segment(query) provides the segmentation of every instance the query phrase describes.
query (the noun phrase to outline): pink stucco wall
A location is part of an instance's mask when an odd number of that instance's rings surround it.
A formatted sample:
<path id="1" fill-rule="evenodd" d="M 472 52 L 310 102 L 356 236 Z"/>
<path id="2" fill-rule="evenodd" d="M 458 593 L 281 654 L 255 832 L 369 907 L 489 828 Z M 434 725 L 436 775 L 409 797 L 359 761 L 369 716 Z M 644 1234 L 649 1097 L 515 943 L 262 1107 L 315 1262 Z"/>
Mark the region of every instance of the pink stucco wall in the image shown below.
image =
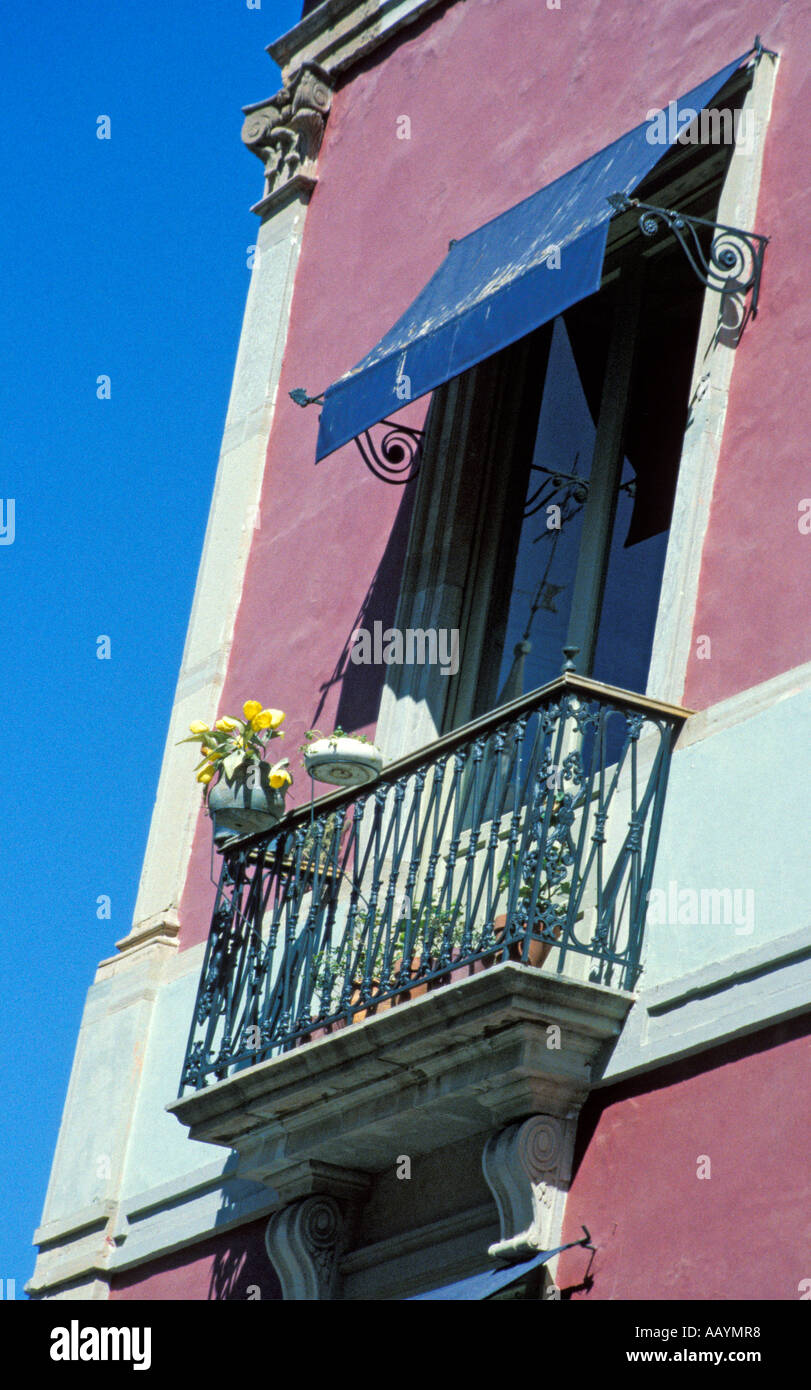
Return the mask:
<path id="1" fill-rule="evenodd" d="M 319 181 L 308 212 L 261 505 L 262 526 L 252 545 L 221 712 L 237 711 L 247 697 L 288 710 L 286 750 L 297 763 L 300 735 L 312 724 L 370 729 L 374 721 L 381 671 L 342 695 L 335 667 L 361 614 L 391 618 L 396 600 L 411 489 L 390 488 L 369 475 L 352 444 L 313 468 L 318 412 L 299 410 L 286 395 L 296 385 L 319 392 L 362 356 L 392 324 L 441 262 L 448 244 L 559 175 L 751 46 L 756 31 L 783 54 L 757 224 L 775 238 L 768 253 L 761 312 L 740 346 L 701 579 L 696 632 L 712 638 L 712 659 L 690 662 L 684 700 L 698 708 L 808 659 L 807 575 L 811 538 L 799 534 L 797 504 L 807 493 L 805 441 L 811 431 L 811 394 L 796 389 L 808 330 L 804 299 L 809 192 L 802 177 L 804 125 L 795 118 L 807 105 L 808 8 L 751 0 L 705 0 L 640 7 L 637 0 L 568 4 L 551 11 L 539 0 L 478 0 L 441 7 L 359 65 L 336 95 L 319 161 Z M 210 918 L 210 825 L 200 822 L 180 913 L 184 947 L 206 935 Z M 310 788 L 300 769 L 293 799 L 303 800 Z M 399 116 L 411 121 L 411 139 L 397 139 Z M 424 402 L 412 405 L 411 420 L 420 423 Z"/>
<path id="2" fill-rule="evenodd" d="M 800 1282 L 811 1277 L 811 1171 L 808 1160 L 811 1131 L 811 1093 L 807 1084 L 811 1059 L 808 1016 L 684 1063 L 611 1090 L 593 1093 L 579 1119 L 577 1167 L 567 1202 L 563 1240 L 577 1240 L 585 1223 L 597 1248 L 590 1264 L 586 1251 L 576 1250 L 561 1256 L 556 1280 L 565 1298 L 600 1300 L 797 1300 Z M 709 1177 L 697 1177 L 702 1158 L 710 1159 Z"/>
<path id="3" fill-rule="evenodd" d="M 264 1233 L 268 1218 L 263 1218 L 116 1276 L 111 1283 L 110 1301 L 238 1301 L 242 1300 L 277 1301 L 281 1300 L 281 1286 L 264 1248 Z"/>

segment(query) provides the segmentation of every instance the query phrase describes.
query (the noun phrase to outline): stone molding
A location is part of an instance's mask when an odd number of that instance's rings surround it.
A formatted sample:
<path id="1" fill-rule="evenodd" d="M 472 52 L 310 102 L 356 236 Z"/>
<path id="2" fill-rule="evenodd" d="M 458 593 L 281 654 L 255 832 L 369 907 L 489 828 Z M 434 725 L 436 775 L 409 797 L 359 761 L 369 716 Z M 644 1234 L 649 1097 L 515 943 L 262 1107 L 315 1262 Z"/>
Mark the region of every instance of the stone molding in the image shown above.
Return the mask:
<path id="1" fill-rule="evenodd" d="M 591 1069 L 605 1043 L 618 1037 L 634 997 L 623 992 L 539 972 L 517 963 L 504 963 L 239 1072 L 166 1106 L 196 1139 L 237 1149 L 249 1166 L 245 1175 L 257 1177 L 259 1151 L 263 1180 L 275 1187 L 276 1175 L 293 1163 L 310 1160 L 344 1169 L 379 1172 L 404 1152 L 414 1155 L 514 1122 L 517 1117 L 540 1113 L 566 1117 L 580 1108 L 592 1085 Z M 550 1025 L 555 1027 L 562 1046 L 550 1046 Z"/>
<path id="2" fill-rule="evenodd" d="M 550 1249 L 558 1240 L 566 1193 L 570 1180 L 576 1121 L 574 1115 L 563 1119 L 550 1115 L 535 1115 L 528 1119 L 511 1125 L 487 1141 L 482 1158 L 483 1173 L 497 1204 L 502 1239 L 489 1247 L 488 1253 L 495 1258 L 529 1257 L 541 1251 Z"/>
<path id="3" fill-rule="evenodd" d="M 289 31 L 270 44 L 266 50 L 282 70 L 285 79 L 306 62 L 319 63 L 331 73 L 343 72 L 371 52 L 395 33 L 409 25 L 446 0 L 324 0 Z"/>
<path id="4" fill-rule="evenodd" d="M 68 1217 L 48 1222 L 35 1231 L 34 1242 L 40 1247 L 34 1272 L 24 1288 L 32 1300 L 65 1299 L 106 1299 L 108 1295 L 109 1264 L 117 1245 L 114 1232 L 117 1215 L 117 1202 L 105 1200 L 84 1208 Z"/>
<path id="5" fill-rule="evenodd" d="M 146 947 L 168 948 L 172 955 L 177 951 L 180 925 L 178 913 L 173 907 L 153 915 L 135 924 L 127 935 L 115 943 L 118 956 L 108 958 L 99 963 L 99 969 L 117 960 L 126 953 L 139 952 Z"/>
<path id="6" fill-rule="evenodd" d="M 329 74 L 316 63 L 305 62 L 286 85 L 269 100 L 243 108 L 245 119 L 242 129 L 242 142 L 263 162 L 265 173 L 265 195 L 251 210 L 265 217 L 295 192 L 310 193 L 317 182 L 317 159 L 332 101 L 332 84 Z"/>
<path id="7" fill-rule="evenodd" d="M 265 1243 L 268 1256 L 280 1280 L 285 1301 L 328 1301 L 334 1298 L 337 1289 L 339 1260 L 347 1243 L 348 1231 L 342 1208 L 335 1198 L 321 1194 L 305 1198 L 286 1207 L 271 1217 L 266 1228 Z"/>
<path id="8" fill-rule="evenodd" d="M 275 1161 L 260 1142 L 254 1151 L 242 1151 L 239 1167 L 239 1178 L 262 1183 L 274 1189 L 280 1206 L 288 1205 L 294 1201 L 309 1196 L 328 1196 L 351 1203 L 363 1200 L 372 1185 L 372 1178 L 366 1173 L 310 1159 L 301 1159 L 288 1163 Z"/>

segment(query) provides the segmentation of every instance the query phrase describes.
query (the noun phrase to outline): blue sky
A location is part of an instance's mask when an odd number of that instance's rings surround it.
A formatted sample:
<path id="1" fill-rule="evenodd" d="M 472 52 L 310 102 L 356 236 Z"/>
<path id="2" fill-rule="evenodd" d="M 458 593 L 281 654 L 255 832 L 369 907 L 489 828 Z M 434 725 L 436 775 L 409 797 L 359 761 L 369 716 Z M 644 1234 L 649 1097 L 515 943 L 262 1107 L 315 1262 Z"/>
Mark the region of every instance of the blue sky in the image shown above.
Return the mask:
<path id="1" fill-rule="evenodd" d="M 40 1218 L 84 1000 L 96 966 L 129 929 L 207 516 L 249 277 L 247 258 L 258 225 L 248 208 L 262 193 L 261 165 L 240 143 L 241 107 L 278 91 L 279 73 L 264 47 L 298 20 L 301 0 L 266 0 L 258 10 L 243 0 L 144 0 L 124 6 L 101 0 L 40 0 L 4 10 L 0 82 L 5 99 L 2 246 L 3 277 L 0 496 L 14 499 L 14 543 L 0 545 L 0 624 L 4 685 L 7 806 L 0 846 L 3 861 L 1 1079 L 4 1102 L 0 1280 L 15 1280 L 17 1299 L 33 1269 L 32 1233 Z M 97 918 L 97 897 L 111 897 L 111 920 Z M 96 398 L 98 376 L 110 376 L 110 400 Z M 101 115 L 110 117 L 110 140 L 96 138 Z M 110 639 L 110 660 L 96 657 L 99 636 Z"/>

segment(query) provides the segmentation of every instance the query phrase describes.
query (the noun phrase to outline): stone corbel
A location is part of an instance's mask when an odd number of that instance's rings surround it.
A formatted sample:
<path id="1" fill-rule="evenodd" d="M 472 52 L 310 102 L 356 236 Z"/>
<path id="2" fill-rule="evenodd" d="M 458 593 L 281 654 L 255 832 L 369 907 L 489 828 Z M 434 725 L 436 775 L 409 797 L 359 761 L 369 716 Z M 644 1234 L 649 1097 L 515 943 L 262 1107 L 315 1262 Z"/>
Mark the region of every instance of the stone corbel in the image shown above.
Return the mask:
<path id="1" fill-rule="evenodd" d="M 263 161 L 265 172 L 265 196 L 252 210 L 263 216 L 293 191 L 311 192 L 317 180 L 317 160 L 332 100 L 332 79 L 317 63 L 305 62 L 281 91 L 267 101 L 243 108 L 245 119 L 242 130 L 242 141 Z"/>
<path id="2" fill-rule="evenodd" d="M 265 1242 L 268 1255 L 280 1280 L 285 1301 L 328 1301 L 334 1298 L 337 1290 L 339 1261 L 348 1243 L 347 1221 L 339 1201 L 330 1196 L 320 1195 L 308 1197 L 293 1203 L 271 1216 L 266 1229 Z"/>
<path id="3" fill-rule="evenodd" d="M 493 1258 L 520 1259 L 557 1246 L 570 1177 L 576 1122 L 574 1118 L 561 1119 L 550 1115 L 537 1115 L 512 1125 L 487 1141 L 482 1158 L 483 1172 L 497 1205 L 502 1239 L 488 1249 Z"/>

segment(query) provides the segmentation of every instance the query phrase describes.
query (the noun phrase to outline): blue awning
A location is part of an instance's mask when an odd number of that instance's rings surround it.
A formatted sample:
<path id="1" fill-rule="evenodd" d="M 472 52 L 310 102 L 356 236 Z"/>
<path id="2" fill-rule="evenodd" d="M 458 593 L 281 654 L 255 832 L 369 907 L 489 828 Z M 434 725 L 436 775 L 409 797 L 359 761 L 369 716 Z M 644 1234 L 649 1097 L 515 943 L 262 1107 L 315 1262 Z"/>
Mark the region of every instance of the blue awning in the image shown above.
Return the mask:
<path id="1" fill-rule="evenodd" d="M 646 121 L 569 172 L 452 245 L 440 267 L 398 322 L 357 365 L 325 391 L 316 454 L 320 460 L 376 423 L 547 322 L 599 288 L 611 210 L 607 198 L 610 193 L 632 193 L 703 107 L 709 104 L 748 54 L 743 55 L 682 97 L 666 111 L 667 120 Z"/>
<path id="2" fill-rule="evenodd" d="M 510 1286 L 570 1246 L 563 1246 L 552 1250 L 542 1252 L 522 1262 L 505 1267 L 491 1269 L 456 1282 L 412 1297 L 406 1301 L 441 1301 L 445 1300 L 460 1301 L 485 1300 L 497 1292 Z"/>

